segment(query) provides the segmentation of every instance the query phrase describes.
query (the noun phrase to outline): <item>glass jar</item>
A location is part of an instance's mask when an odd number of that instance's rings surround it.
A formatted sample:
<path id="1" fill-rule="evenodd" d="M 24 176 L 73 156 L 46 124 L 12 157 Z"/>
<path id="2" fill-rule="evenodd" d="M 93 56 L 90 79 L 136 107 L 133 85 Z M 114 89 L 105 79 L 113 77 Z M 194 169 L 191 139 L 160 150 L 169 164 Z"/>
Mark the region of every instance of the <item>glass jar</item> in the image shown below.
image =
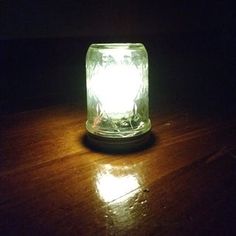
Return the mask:
<path id="1" fill-rule="evenodd" d="M 91 44 L 87 52 L 86 59 L 86 73 L 87 95 L 87 118 L 86 127 L 88 132 L 94 135 L 106 138 L 116 139 L 136 137 L 147 133 L 151 127 L 151 123 L 149 118 L 148 97 L 148 57 L 147 52 L 143 44 L 139 43 L 105 43 L 101 44 Z"/>

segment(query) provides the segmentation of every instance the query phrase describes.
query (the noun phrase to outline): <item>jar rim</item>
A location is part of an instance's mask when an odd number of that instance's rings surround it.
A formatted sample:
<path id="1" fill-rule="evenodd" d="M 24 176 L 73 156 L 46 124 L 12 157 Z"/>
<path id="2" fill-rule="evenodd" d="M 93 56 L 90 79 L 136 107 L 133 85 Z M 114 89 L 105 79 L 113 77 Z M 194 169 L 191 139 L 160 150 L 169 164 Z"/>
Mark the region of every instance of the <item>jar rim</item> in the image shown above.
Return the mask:
<path id="1" fill-rule="evenodd" d="M 90 48 L 97 49 L 137 49 L 142 48 L 143 50 L 144 46 L 142 43 L 94 43 L 90 45 Z"/>

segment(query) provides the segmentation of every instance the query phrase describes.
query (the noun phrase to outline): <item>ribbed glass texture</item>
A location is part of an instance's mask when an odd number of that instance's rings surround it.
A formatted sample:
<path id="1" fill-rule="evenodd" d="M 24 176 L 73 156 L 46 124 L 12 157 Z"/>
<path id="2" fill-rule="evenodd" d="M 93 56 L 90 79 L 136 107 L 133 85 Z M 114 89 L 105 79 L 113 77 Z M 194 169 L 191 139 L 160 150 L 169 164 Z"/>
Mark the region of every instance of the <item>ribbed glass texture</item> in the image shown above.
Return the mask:
<path id="1" fill-rule="evenodd" d="M 149 120 L 148 99 L 148 56 L 145 47 L 140 43 L 127 43 L 121 44 L 107 43 L 105 44 L 93 44 L 89 46 L 86 57 L 86 72 L 87 94 L 87 118 L 86 127 L 89 132 L 96 135 L 111 138 L 125 138 L 137 136 L 145 133 L 150 130 L 151 125 Z"/>

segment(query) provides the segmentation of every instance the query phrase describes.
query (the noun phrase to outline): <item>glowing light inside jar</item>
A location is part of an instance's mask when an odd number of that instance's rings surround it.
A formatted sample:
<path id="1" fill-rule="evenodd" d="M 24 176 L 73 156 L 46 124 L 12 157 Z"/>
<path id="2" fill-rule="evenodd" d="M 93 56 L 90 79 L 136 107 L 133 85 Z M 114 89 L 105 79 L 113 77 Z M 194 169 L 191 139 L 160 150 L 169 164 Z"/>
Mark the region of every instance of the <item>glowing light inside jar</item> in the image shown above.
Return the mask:
<path id="1" fill-rule="evenodd" d="M 148 63 L 147 52 L 142 44 L 114 44 L 93 44 L 89 47 L 86 58 L 87 93 L 87 97 L 88 119 L 86 125 L 88 131 L 97 135 L 114 138 L 125 137 L 130 137 L 147 132 L 150 128 L 150 121 L 148 115 Z"/>
<path id="2" fill-rule="evenodd" d="M 125 116 L 129 115 L 132 111 L 134 107 L 135 100 L 138 94 L 139 90 L 141 86 L 141 76 L 137 68 L 133 65 L 129 65 L 121 63 L 117 64 L 108 65 L 104 71 L 104 68 L 99 68 L 91 81 L 90 87 L 91 91 L 98 99 L 104 112 L 108 115 L 110 115 L 113 117 Z"/>

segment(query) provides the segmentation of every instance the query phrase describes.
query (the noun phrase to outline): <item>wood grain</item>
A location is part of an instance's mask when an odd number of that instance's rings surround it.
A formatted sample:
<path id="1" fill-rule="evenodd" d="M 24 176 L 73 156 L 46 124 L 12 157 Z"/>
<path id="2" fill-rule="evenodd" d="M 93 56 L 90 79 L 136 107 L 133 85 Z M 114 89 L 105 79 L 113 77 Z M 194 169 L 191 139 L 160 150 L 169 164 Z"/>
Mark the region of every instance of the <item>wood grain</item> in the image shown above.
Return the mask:
<path id="1" fill-rule="evenodd" d="M 163 114 L 152 114 L 152 131 L 156 141 L 152 146 L 142 151 L 126 154 L 112 154 L 92 151 L 88 146 L 84 145 L 85 125 L 86 118 L 84 110 L 75 106 L 56 106 L 27 112 L 1 115 L 0 140 L 0 235 L 235 235 L 236 211 L 236 121 L 233 116 L 225 119 L 214 116 L 204 116 L 182 111 Z"/>

